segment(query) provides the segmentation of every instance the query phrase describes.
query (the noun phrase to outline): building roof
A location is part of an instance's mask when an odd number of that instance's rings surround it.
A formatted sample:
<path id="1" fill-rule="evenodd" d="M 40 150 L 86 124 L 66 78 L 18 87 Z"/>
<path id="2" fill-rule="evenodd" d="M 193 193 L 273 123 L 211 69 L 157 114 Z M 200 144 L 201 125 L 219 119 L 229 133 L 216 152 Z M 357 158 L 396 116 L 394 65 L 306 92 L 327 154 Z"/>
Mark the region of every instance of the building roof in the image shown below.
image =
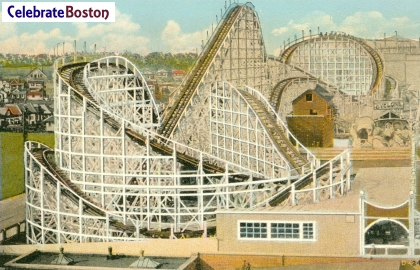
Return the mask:
<path id="1" fill-rule="evenodd" d="M 49 117 L 42 121 L 42 122 L 47 123 L 54 123 L 54 116 L 51 116 Z"/>
<path id="2" fill-rule="evenodd" d="M 42 96 L 42 93 L 38 91 L 29 91 L 31 92 L 27 92 L 27 96 L 35 95 L 38 96 Z"/>
<path id="3" fill-rule="evenodd" d="M 165 69 L 161 69 L 156 72 L 160 73 L 163 72 L 167 73 L 171 71 Z"/>
<path id="4" fill-rule="evenodd" d="M 385 112 L 387 113 L 383 113 L 383 111 L 381 116 L 376 119 L 378 120 L 382 120 L 397 119 L 404 120 L 401 117 L 393 112 L 389 111 Z"/>
<path id="5" fill-rule="evenodd" d="M 6 115 L 9 110 L 7 107 L 0 107 L 0 115 L 4 116 L 5 115 Z"/>
<path id="6" fill-rule="evenodd" d="M 7 107 L 10 111 L 11 115 L 16 116 L 18 116 L 22 115 L 22 111 L 20 109 L 18 105 L 14 104 L 6 104 L 5 107 Z"/>
<path id="7" fill-rule="evenodd" d="M 31 71 L 30 71 L 26 77 L 28 77 L 33 73 L 36 71 L 38 71 L 43 75 L 46 77 L 48 76 L 42 71 L 42 70 L 37 67 L 35 68 Z"/>
<path id="8" fill-rule="evenodd" d="M 44 111 L 42 112 L 45 114 L 52 114 L 52 113 L 48 107 L 44 104 L 40 104 L 40 109 Z"/>
<path id="9" fill-rule="evenodd" d="M 324 88 L 320 85 L 318 83 L 315 88 L 316 89 L 309 89 L 304 92 L 296 98 L 294 99 L 292 103 L 294 104 L 305 95 L 309 92 L 313 92 L 315 93 L 326 101 L 329 105 L 333 107 L 335 105 L 332 103 L 333 97 L 334 99 L 334 94 L 329 92 Z"/>
<path id="10" fill-rule="evenodd" d="M 31 103 L 27 103 L 25 104 L 18 104 L 18 105 L 22 112 L 23 111 L 25 110 L 28 114 L 28 112 L 31 113 L 37 113 L 37 111 Z"/>
<path id="11" fill-rule="evenodd" d="M 15 86 L 15 85 L 20 86 L 18 85 L 22 85 L 25 83 L 20 82 L 17 80 L 12 80 L 10 83 L 10 85 Z"/>
<path id="12" fill-rule="evenodd" d="M 188 261 L 188 258 L 168 257 L 162 257 L 152 256 L 144 257 L 139 261 L 139 257 L 120 255 L 114 255 L 112 259 L 107 259 L 107 255 L 89 254 L 84 254 L 64 253 L 65 256 L 73 261 L 72 266 L 78 269 L 131 269 L 135 268 L 142 269 L 155 269 L 162 264 L 164 269 L 177 269 Z M 34 251 L 20 258 L 8 262 L 8 265 L 13 268 L 17 263 L 24 264 L 26 269 L 38 269 L 42 267 L 44 269 L 65 269 L 58 265 L 53 265 L 52 263 L 59 255 L 58 253 Z M 136 267 L 132 264 L 139 262 L 144 263 L 140 267 Z"/>
<path id="13" fill-rule="evenodd" d="M 28 83 L 44 83 L 44 80 L 41 78 L 35 79 L 37 78 L 33 78 L 33 79 L 28 80 Z"/>
<path id="14" fill-rule="evenodd" d="M 184 71 L 180 70 L 174 70 L 173 69 L 172 74 L 184 75 L 186 73 Z"/>
<path id="15" fill-rule="evenodd" d="M 15 91 L 11 94 L 16 95 L 26 95 L 26 91 Z"/>

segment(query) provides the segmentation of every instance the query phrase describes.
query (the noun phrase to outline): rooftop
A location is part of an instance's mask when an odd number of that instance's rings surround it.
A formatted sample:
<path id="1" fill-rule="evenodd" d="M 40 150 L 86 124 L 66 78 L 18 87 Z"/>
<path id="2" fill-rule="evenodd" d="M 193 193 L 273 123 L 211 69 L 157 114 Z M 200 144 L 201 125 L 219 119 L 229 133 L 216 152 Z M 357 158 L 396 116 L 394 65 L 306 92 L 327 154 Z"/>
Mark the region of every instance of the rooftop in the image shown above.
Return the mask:
<path id="1" fill-rule="evenodd" d="M 396 206 L 406 202 L 409 198 L 410 193 L 411 167 L 387 167 L 373 168 L 360 168 L 356 176 L 351 184 L 351 190 L 345 196 L 304 205 L 267 207 L 252 210 L 250 212 L 269 213 L 294 213 L 299 212 L 311 214 L 322 213 L 358 213 L 359 209 L 360 191 L 364 191 L 367 200 L 375 205 L 384 206 Z M 249 212 L 250 210 L 223 210 L 218 213 L 234 212 L 232 213 Z"/>
<path id="2" fill-rule="evenodd" d="M 98 269 L 97 267 L 115 269 L 123 269 L 128 268 L 140 258 L 139 256 L 127 256 L 119 254 L 113 255 L 111 259 L 108 255 L 84 254 L 71 254 L 65 253 L 64 256 L 74 261 L 70 265 L 78 267 L 77 269 L 88 269 L 91 267 L 95 267 L 94 269 Z M 15 259 L 11 262 L 7 263 L 7 265 L 20 264 L 20 265 L 24 264 L 26 269 L 36 269 L 43 268 L 54 265 L 54 269 L 61 269 L 61 266 L 51 263 L 60 255 L 57 253 L 35 251 Z M 189 258 L 166 257 L 151 257 L 147 256 L 143 259 L 149 259 L 160 264 L 159 269 L 178 269 L 183 264 L 188 261 Z M 141 269 L 154 269 L 157 267 L 143 267 Z"/>

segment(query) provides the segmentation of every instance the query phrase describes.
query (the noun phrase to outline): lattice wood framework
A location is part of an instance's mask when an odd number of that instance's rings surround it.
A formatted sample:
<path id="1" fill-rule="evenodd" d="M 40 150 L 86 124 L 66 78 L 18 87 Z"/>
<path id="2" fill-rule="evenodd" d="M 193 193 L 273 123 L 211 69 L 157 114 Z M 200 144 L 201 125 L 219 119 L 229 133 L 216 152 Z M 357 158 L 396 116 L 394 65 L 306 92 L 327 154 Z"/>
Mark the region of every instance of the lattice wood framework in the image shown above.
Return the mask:
<path id="1" fill-rule="evenodd" d="M 296 177 L 286 177 L 287 173 L 279 174 L 269 178 L 259 170 L 254 171 L 243 166 L 197 150 L 162 137 L 153 131 L 153 124 L 138 125 L 122 117 L 119 109 L 114 113 L 107 102 L 114 102 L 109 99 L 100 100 L 101 106 L 93 97 L 95 90 L 87 88 L 83 78 L 83 67 L 90 67 L 85 64 L 73 63 L 60 68 L 56 66 L 55 82 L 56 98 L 55 110 L 56 124 L 55 128 L 56 142 L 54 166 L 46 167 L 42 157 L 32 154 L 37 151 L 43 151 L 43 147 L 26 147 L 27 158 L 28 218 L 28 238 L 31 243 L 53 243 L 95 241 L 134 240 L 141 238 L 141 229 L 160 229 L 175 226 L 176 230 L 195 229 L 203 229 L 205 222 L 211 224 L 214 220 L 215 209 L 232 208 L 252 208 L 268 200 L 289 185 Z M 60 187 L 60 183 L 67 183 L 69 192 L 49 192 L 48 196 L 41 196 L 44 186 L 50 189 Z M 104 213 L 94 218 L 83 212 L 85 202 Z M 43 209 L 49 205 L 60 205 L 64 207 L 54 209 L 56 219 Z M 78 218 L 64 218 L 64 209 L 71 209 L 77 212 Z M 95 230 L 81 230 L 88 225 L 88 218 L 92 218 Z M 109 227 L 118 222 L 125 228 L 114 232 Z M 32 164 L 40 164 L 40 172 L 35 171 Z M 50 176 L 52 184 L 41 184 Z M 278 160 L 270 159 L 271 167 Z M 42 197 L 48 204 L 38 202 Z M 106 61 L 115 63 L 115 58 Z M 62 234 L 61 230 L 66 230 L 66 234 Z"/>
<path id="2" fill-rule="evenodd" d="M 140 72 L 126 59 L 119 57 L 108 57 L 91 62 L 64 58 L 56 61 L 54 68 L 55 109 L 55 150 L 50 150 L 39 144 L 27 142 L 25 152 L 28 241 L 32 243 L 51 243 L 128 240 L 139 240 L 143 229 L 161 229 L 173 227 L 177 230 L 200 229 L 214 224 L 215 210 L 232 208 L 249 209 L 270 204 L 290 195 L 290 190 L 302 190 L 311 183 L 326 183 L 331 196 L 314 196 L 314 201 L 346 193 L 342 186 L 347 177 L 337 177 L 336 165 L 321 171 L 315 157 L 294 138 L 295 145 L 289 141 L 292 135 L 268 100 L 261 92 L 269 93 L 271 84 L 265 58 L 264 46 L 258 18 L 251 4 L 239 5 L 235 3 L 215 31 L 214 42 L 210 42 L 193 71 L 188 78 L 190 87 L 173 99 L 177 109 L 167 109 L 164 122 L 152 94 Z M 175 129 L 159 129 L 168 123 L 175 123 Z M 224 82 L 217 83 L 220 79 L 229 80 L 232 84 Z M 346 164 L 344 172 L 349 170 L 350 163 Z M 253 87 L 240 87 L 247 84 Z"/>
<path id="3" fill-rule="evenodd" d="M 307 71 L 323 80 L 336 86 L 342 91 L 348 94 L 353 95 L 367 94 L 377 89 L 382 78 L 383 70 L 383 64 L 381 59 L 375 51 L 361 40 L 350 36 L 338 34 L 325 34 L 323 35 L 318 35 L 292 45 L 285 49 L 281 57 L 283 62 L 300 68 Z"/>
<path id="4" fill-rule="evenodd" d="M 178 117 L 176 127 L 171 135 L 171 137 L 180 142 L 203 151 L 209 152 L 210 139 L 208 131 L 209 130 L 208 113 L 207 109 L 210 105 L 209 100 L 209 92 L 205 87 L 210 87 L 217 81 L 228 81 L 234 86 L 238 87 L 246 85 L 262 91 L 267 91 L 271 87 L 267 72 L 266 63 L 266 56 L 263 38 L 258 17 L 252 5 L 252 3 L 237 7 L 232 4 L 234 11 L 239 8 L 238 12 L 233 14 L 237 16 L 236 20 L 232 23 L 229 29 L 222 28 L 227 18 L 224 18 L 214 32 L 215 45 L 209 53 L 200 56 L 198 63 L 204 63 L 209 62 L 208 67 L 203 73 L 199 83 L 193 93 L 188 99 L 188 104 L 179 117 L 166 113 L 164 118 Z M 182 93 L 178 93 L 172 100 L 177 102 L 177 99 L 182 97 Z M 189 75 L 196 78 L 196 74 L 193 73 Z M 170 103 L 169 107 L 175 105 Z M 207 47 L 202 51 L 206 52 Z M 201 75 L 201 71 L 196 72 Z M 220 27 L 223 31 L 219 32 Z"/>
<path id="5" fill-rule="evenodd" d="M 157 106 L 153 97 L 153 93 L 148 87 L 146 81 L 137 68 L 127 59 L 116 57 L 98 60 L 87 64 L 84 69 L 83 74 L 87 87 L 95 100 L 101 105 L 112 111 L 116 114 L 136 124 L 146 127 L 156 127 L 160 125 L 160 117 Z"/>

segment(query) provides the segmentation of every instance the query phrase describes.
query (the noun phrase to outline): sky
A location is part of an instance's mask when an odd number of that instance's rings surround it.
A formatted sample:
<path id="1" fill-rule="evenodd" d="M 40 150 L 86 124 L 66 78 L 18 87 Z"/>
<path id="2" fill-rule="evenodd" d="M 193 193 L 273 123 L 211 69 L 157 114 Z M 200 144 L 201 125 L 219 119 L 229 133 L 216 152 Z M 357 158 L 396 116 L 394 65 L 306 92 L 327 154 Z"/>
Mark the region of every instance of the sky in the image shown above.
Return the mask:
<path id="1" fill-rule="evenodd" d="M 93 51 L 95 43 L 97 51 L 129 52 L 144 55 L 153 52 L 167 52 L 176 53 L 201 51 L 202 40 L 206 41 L 208 30 L 211 34 L 212 26 L 216 26 L 216 15 L 220 20 L 220 13 L 224 11 L 225 2 L 228 4 L 236 0 L 115 0 L 116 16 L 114 23 L 0 23 L 0 53 L 53 54 L 58 43 L 60 55 L 64 47 L 64 52 L 73 52 L 74 40 L 76 40 L 77 50 L 82 50 L 84 41 L 87 45 L 87 51 Z M 397 1 L 385 0 L 286 0 L 255 0 L 251 2 L 255 7 L 260 20 L 267 53 L 277 55 L 280 47 L 287 38 L 294 39 L 294 35 L 301 36 L 302 31 L 316 33 L 319 26 L 321 32 L 330 31 L 344 32 L 361 38 L 383 38 L 384 33 L 388 36 L 395 35 L 395 31 L 401 36 L 416 39 L 420 39 L 420 1 L 408 0 Z M 3 12 L 0 8 L 0 17 Z"/>

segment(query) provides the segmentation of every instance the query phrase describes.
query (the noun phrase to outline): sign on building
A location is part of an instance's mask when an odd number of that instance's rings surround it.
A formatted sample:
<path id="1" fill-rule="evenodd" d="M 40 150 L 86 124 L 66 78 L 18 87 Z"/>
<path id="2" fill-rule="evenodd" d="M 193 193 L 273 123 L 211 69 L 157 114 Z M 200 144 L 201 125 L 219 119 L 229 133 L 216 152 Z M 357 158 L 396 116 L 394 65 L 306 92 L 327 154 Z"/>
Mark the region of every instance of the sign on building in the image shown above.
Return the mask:
<path id="1" fill-rule="evenodd" d="M 404 105 L 404 104 L 402 100 L 376 100 L 373 102 L 373 106 L 374 110 L 384 110 L 399 109 L 403 109 Z"/>

